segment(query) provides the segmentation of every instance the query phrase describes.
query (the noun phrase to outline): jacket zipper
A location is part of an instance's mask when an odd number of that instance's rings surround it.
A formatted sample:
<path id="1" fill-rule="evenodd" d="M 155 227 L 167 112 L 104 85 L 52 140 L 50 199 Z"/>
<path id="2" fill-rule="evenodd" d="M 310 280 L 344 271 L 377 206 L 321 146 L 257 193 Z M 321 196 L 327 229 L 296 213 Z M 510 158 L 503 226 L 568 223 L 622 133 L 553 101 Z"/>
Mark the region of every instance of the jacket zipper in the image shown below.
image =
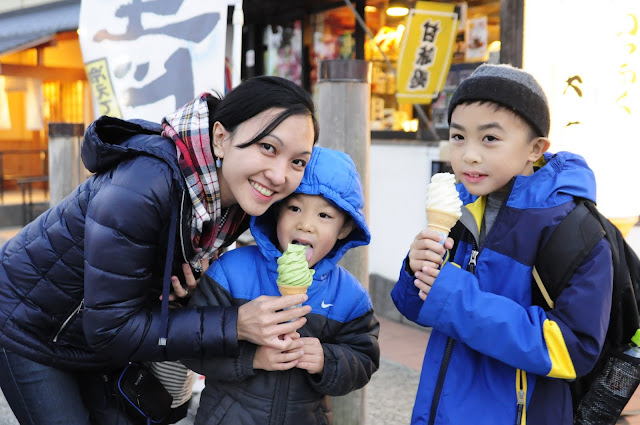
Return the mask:
<path id="1" fill-rule="evenodd" d="M 286 403 L 286 395 L 288 391 L 288 386 L 285 381 L 289 379 L 289 376 L 282 372 L 280 372 L 277 377 L 275 386 L 273 407 L 270 416 L 269 425 L 277 425 L 283 423 L 283 416 L 284 406 Z"/>
<path id="2" fill-rule="evenodd" d="M 444 352 L 443 359 L 440 367 L 432 400 L 430 414 L 428 425 L 434 425 L 438 406 L 441 395 L 446 374 L 451 357 L 455 341 L 452 337 L 448 337 Z"/>
<path id="3" fill-rule="evenodd" d="M 517 368 L 516 373 L 516 383 L 517 405 L 517 414 L 516 418 L 515 425 L 526 425 L 526 403 L 527 381 L 526 372 Z"/>
<path id="4" fill-rule="evenodd" d="M 448 337 L 445 348 L 435 387 L 431 405 L 430 414 L 428 425 L 434 425 L 438 406 L 442 391 L 446 374 L 452 354 L 455 342 L 454 338 Z M 474 273 L 479 253 L 475 240 L 472 245 L 472 250 L 470 259 L 466 269 L 470 272 Z"/>
<path id="5" fill-rule="evenodd" d="M 82 299 L 80 303 L 73 311 L 64 321 L 53 339 L 53 342 L 56 343 L 59 337 L 71 321 L 82 309 L 84 305 L 84 299 Z"/>

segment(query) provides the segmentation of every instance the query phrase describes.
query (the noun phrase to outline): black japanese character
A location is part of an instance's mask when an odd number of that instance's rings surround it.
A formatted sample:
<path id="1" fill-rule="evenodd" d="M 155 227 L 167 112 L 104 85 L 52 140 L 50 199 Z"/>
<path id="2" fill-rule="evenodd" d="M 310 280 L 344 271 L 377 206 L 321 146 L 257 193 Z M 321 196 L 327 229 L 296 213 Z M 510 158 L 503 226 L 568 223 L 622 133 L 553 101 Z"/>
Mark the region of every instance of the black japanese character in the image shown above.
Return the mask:
<path id="1" fill-rule="evenodd" d="M 152 103 L 172 95 L 175 97 L 176 107 L 180 107 L 192 99 L 194 90 L 191 56 L 187 48 L 180 48 L 172 55 L 167 60 L 164 65 L 166 73 L 142 87 L 127 89 L 125 97 L 127 105 L 135 107 Z"/>
<path id="2" fill-rule="evenodd" d="M 108 100 L 106 101 L 104 101 L 100 102 L 100 113 L 103 115 L 109 115 L 111 111 L 110 105 L 110 101 Z"/>
<path id="3" fill-rule="evenodd" d="M 438 33 L 440 32 L 440 21 L 432 22 L 429 18 L 423 25 L 423 31 L 422 42 L 434 43 Z"/>
<path id="4" fill-rule="evenodd" d="M 413 74 L 410 81 L 409 86 L 410 89 L 415 89 L 420 88 L 425 89 L 428 83 L 430 73 L 428 71 L 420 69 L 414 69 Z"/>
<path id="5" fill-rule="evenodd" d="M 105 79 L 104 70 L 102 66 L 98 67 L 91 68 L 88 75 L 90 83 L 94 84 L 98 84 L 100 81 Z"/>
<path id="6" fill-rule="evenodd" d="M 199 15 L 184 21 L 154 28 L 144 28 L 141 19 L 142 13 L 151 13 L 159 15 L 174 15 L 179 9 L 184 0 L 167 1 L 163 0 L 146 1 L 138 0 L 133 0 L 129 3 L 121 6 L 116 12 L 116 17 L 128 19 L 126 30 L 123 34 L 113 34 L 105 29 L 98 30 L 93 37 L 93 41 L 100 42 L 107 40 L 128 41 L 137 39 L 143 36 L 162 34 L 188 41 L 199 43 L 212 32 L 220 19 L 220 13 L 208 13 Z"/>
<path id="7" fill-rule="evenodd" d="M 415 64 L 419 66 L 428 66 L 434 63 L 436 52 L 436 48 L 432 45 L 422 45 L 417 52 Z"/>

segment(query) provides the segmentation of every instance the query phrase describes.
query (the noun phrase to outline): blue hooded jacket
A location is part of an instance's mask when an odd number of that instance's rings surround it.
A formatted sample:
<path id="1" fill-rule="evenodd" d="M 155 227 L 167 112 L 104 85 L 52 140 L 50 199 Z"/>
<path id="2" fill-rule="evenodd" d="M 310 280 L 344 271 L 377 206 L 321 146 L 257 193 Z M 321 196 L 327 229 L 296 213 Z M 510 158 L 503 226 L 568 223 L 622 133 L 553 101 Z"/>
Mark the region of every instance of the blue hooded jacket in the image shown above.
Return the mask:
<path id="1" fill-rule="evenodd" d="M 516 176 L 512 181 L 512 187 L 490 231 L 481 244 L 477 241 L 487 198 L 471 196 L 460 183 L 458 190 L 464 205 L 461 221 L 467 230 L 459 241 L 452 260 L 444 264 L 425 302 L 421 300 L 405 261 L 391 296 L 402 315 L 419 324 L 433 328 L 426 351 L 411 424 L 514 424 L 520 407 L 526 414 L 526 424 L 573 424 L 572 399 L 567 381 L 586 374 L 595 364 L 605 339 L 610 313 L 613 275 L 611 249 L 606 239 L 602 239 L 575 272 L 568 285 L 556 300 L 555 308 L 547 312 L 531 303 L 532 271 L 538 250 L 544 245 L 557 225 L 575 207 L 574 196 L 595 201 L 595 178 L 582 157 L 561 151 L 558 155 L 544 154 L 546 164 L 530 176 Z"/>
<path id="2" fill-rule="evenodd" d="M 204 354 L 215 355 L 235 354 L 237 349 L 237 309 L 172 309 L 168 313 L 167 346 L 158 346 L 158 340 L 167 330 L 158 299 L 163 290 L 163 278 L 169 237 L 169 224 L 173 208 L 178 208 L 185 183 L 178 165 L 175 143 L 160 135 L 161 125 L 142 121 L 129 122 L 103 116 L 88 127 L 82 145 L 82 158 L 88 170 L 95 173 L 58 204 L 46 211 L 0 248 L 0 346 L 39 363 L 59 367 L 85 370 L 106 368 L 137 360 L 172 360 Z M 174 260 L 182 262 L 182 255 L 175 255 Z M 181 225 L 188 228 L 188 220 Z"/>
<path id="3" fill-rule="evenodd" d="M 302 337 L 317 337 L 322 344 L 325 360 L 322 376 L 311 375 L 305 370 L 296 368 L 280 372 L 270 372 L 252 369 L 256 346 L 245 341 L 240 341 L 240 355 L 235 358 L 196 359 L 184 362 L 192 369 L 206 376 L 206 385 L 201 396 L 196 424 L 256 424 L 261 423 L 295 425 L 300 424 L 327 424 L 331 415 L 326 396 L 341 396 L 366 385 L 379 366 L 378 323 L 373 313 L 371 300 L 366 290 L 353 275 L 337 264 L 349 248 L 369 244 L 370 235 L 362 210 L 364 202 L 359 175 L 351 159 L 345 153 L 315 146 L 302 181 L 295 193 L 323 196 L 351 217 L 356 226 L 345 239 L 339 240 L 331 251 L 316 264 L 312 283 L 307 293 L 312 311 L 306 317 L 308 322 L 298 331 Z M 257 245 L 239 248 L 225 253 L 208 270 L 190 301 L 190 305 L 241 305 L 262 295 L 280 296 L 277 284 L 277 260 L 282 254 L 273 242 L 276 238 L 277 204 L 263 215 L 252 219 L 251 230 Z"/>

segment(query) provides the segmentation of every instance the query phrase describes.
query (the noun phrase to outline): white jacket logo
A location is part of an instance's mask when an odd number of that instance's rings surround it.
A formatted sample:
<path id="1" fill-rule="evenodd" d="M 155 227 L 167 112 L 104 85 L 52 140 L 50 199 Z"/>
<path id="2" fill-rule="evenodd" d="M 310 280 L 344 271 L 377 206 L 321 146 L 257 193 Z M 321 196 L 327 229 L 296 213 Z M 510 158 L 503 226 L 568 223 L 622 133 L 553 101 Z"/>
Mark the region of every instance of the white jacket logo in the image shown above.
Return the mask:
<path id="1" fill-rule="evenodd" d="M 324 309 L 328 308 L 329 307 L 334 305 L 332 304 L 325 304 L 324 299 L 321 303 L 321 307 Z"/>

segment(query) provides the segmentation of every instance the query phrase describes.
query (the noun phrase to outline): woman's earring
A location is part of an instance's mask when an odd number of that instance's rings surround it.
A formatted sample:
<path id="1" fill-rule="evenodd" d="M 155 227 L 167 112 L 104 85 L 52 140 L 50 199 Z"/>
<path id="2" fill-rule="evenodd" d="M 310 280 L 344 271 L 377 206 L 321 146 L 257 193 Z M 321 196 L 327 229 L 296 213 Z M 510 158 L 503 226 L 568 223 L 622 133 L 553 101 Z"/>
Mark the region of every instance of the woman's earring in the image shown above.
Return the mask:
<path id="1" fill-rule="evenodd" d="M 222 164 L 222 160 L 220 158 L 216 158 L 215 162 L 216 168 L 221 168 Z"/>

